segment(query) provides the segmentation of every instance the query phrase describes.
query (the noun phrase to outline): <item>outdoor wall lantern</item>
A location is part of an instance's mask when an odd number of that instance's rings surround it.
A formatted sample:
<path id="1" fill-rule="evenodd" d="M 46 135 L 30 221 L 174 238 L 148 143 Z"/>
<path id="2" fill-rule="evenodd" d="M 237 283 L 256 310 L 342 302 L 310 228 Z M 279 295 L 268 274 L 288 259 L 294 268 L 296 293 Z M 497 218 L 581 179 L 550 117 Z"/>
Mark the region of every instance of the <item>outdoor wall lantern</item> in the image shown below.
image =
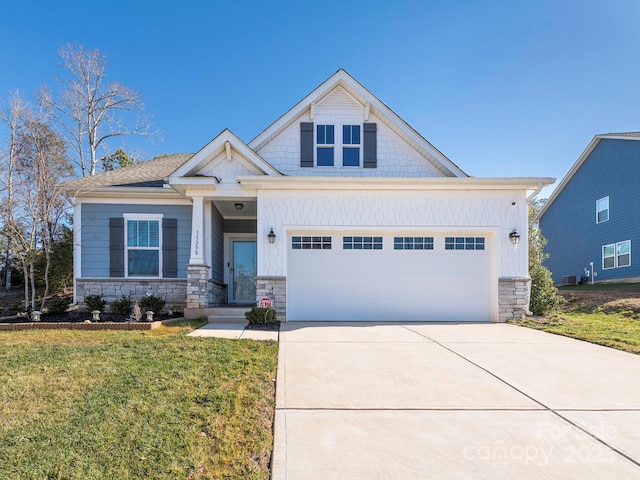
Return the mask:
<path id="1" fill-rule="evenodd" d="M 515 228 L 514 228 L 509 235 L 509 239 L 510 239 L 513 245 L 518 245 L 520 240 L 520 235 Z"/>
<path id="2" fill-rule="evenodd" d="M 268 234 L 268 239 L 270 244 L 274 244 L 276 239 L 276 236 L 273 230 L 273 228 L 271 228 L 269 233 Z"/>

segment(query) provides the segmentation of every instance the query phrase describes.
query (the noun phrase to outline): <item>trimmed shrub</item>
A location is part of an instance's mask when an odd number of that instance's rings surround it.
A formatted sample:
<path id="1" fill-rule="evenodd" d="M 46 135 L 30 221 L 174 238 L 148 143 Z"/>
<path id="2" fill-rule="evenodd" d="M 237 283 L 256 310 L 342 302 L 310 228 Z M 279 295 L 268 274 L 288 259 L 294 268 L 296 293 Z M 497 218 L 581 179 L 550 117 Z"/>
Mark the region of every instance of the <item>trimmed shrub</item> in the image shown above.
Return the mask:
<path id="1" fill-rule="evenodd" d="M 130 315 L 133 305 L 133 303 L 130 296 L 125 296 L 123 293 L 120 298 L 111 302 L 110 307 L 110 313 L 122 315 Z"/>
<path id="2" fill-rule="evenodd" d="M 85 295 L 84 300 L 86 307 L 89 312 L 96 310 L 103 312 L 105 306 L 107 302 L 102 295 Z"/>
<path id="3" fill-rule="evenodd" d="M 166 301 L 161 297 L 153 295 L 143 297 L 140 301 L 140 307 L 143 314 L 148 311 L 152 311 L 156 314 L 160 313 L 165 309 Z"/>
<path id="4" fill-rule="evenodd" d="M 275 310 L 271 307 L 254 307 L 249 311 L 245 312 L 245 316 L 250 325 L 260 325 L 275 324 L 279 323 L 277 318 L 277 314 Z"/>
<path id="5" fill-rule="evenodd" d="M 56 296 L 50 298 L 46 303 L 47 313 L 51 315 L 57 315 L 65 313 L 70 303 L 68 298 Z"/>

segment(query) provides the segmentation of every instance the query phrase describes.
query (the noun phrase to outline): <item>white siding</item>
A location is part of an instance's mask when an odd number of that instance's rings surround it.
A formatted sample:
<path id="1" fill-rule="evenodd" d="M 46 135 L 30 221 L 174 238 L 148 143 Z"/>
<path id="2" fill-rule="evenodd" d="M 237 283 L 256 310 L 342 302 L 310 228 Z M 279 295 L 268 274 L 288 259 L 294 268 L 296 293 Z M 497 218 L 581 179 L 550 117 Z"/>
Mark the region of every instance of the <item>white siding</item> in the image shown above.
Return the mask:
<path id="1" fill-rule="evenodd" d="M 328 167 L 300 168 L 300 122 L 311 122 L 308 111 L 286 128 L 282 132 L 256 152 L 269 163 L 284 174 L 289 175 L 309 176 L 314 175 L 324 176 L 379 177 L 439 177 L 443 175 L 411 145 L 388 127 L 381 119 L 371 113 L 368 122 L 377 123 L 377 141 L 378 167 L 374 169 Z M 364 106 L 355 111 L 343 108 L 328 109 L 317 106 L 313 120 L 314 124 L 362 124 L 364 120 Z"/>
<path id="2" fill-rule="evenodd" d="M 287 233 L 296 230 L 321 230 L 327 226 L 336 231 L 363 228 L 393 231 L 400 229 L 428 229 L 435 232 L 453 232 L 460 230 L 489 232 L 497 238 L 493 244 L 497 251 L 497 277 L 527 277 L 527 209 L 525 191 L 407 191 L 403 192 L 383 191 L 258 191 L 258 276 L 287 276 L 286 260 L 288 250 Z M 508 239 L 508 234 L 514 227 L 523 235 L 520 243 L 515 249 Z M 269 245 L 266 237 L 271 227 L 278 237 L 275 244 Z"/>

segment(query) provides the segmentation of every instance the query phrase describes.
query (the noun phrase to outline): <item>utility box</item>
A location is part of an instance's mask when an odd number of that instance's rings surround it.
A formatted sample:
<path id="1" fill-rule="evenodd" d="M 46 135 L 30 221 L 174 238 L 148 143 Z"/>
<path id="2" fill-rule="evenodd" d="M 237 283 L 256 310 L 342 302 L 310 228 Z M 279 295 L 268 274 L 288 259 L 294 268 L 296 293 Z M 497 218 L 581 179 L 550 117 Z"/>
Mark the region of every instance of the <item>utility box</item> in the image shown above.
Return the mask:
<path id="1" fill-rule="evenodd" d="M 562 281 L 561 285 L 566 286 L 574 286 L 578 285 L 579 281 L 578 279 L 579 277 L 575 275 L 568 275 L 566 276 L 562 276 Z"/>

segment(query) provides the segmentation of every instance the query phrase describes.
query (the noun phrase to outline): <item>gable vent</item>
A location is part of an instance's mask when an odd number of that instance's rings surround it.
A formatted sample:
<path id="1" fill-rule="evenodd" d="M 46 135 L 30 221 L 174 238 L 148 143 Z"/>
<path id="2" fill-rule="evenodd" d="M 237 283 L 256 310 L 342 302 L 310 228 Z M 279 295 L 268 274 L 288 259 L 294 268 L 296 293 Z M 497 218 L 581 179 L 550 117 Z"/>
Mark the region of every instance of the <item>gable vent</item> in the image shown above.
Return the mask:
<path id="1" fill-rule="evenodd" d="M 338 86 L 320 101 L 316 103 L 315 109 L 317 110 L 363 110 L 363 105 L 359 102 L 345 90 L 341 87 Z"/>

